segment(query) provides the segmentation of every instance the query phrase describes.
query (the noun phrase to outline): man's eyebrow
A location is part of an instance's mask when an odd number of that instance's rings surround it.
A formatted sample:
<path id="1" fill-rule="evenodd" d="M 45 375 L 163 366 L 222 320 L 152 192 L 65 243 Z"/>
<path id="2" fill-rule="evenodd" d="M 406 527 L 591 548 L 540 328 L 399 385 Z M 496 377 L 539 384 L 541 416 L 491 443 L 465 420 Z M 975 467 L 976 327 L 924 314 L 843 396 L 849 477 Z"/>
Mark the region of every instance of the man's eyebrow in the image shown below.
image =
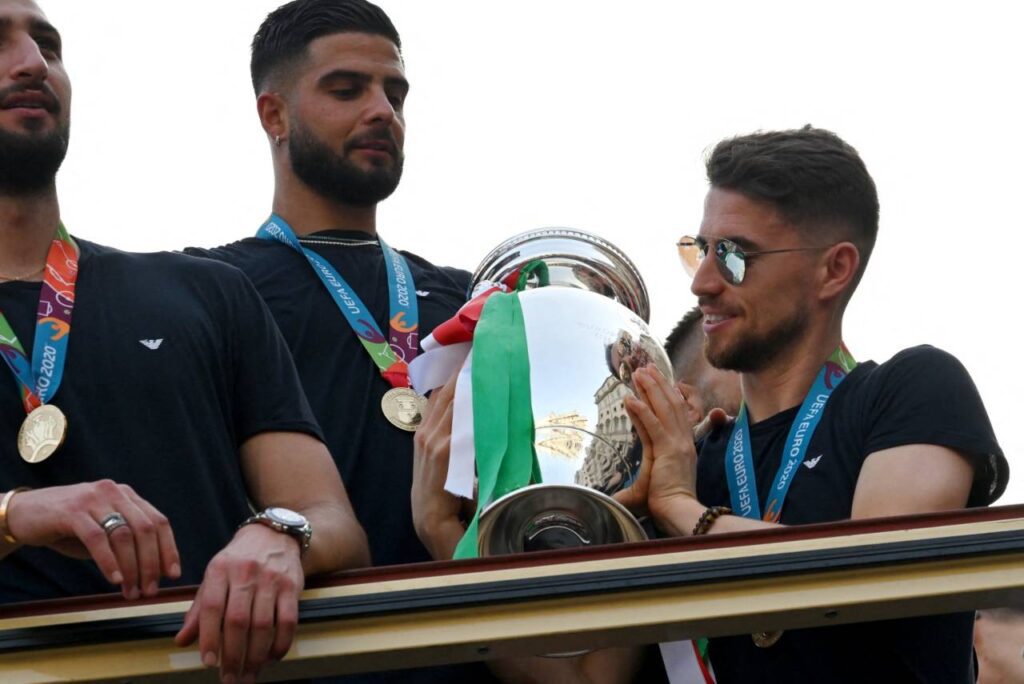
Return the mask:
<path id="1" fill-rule="evenodd" d="M 759 247 L 758 243 L 744 237 L 725 233 L 723 234 L 707 234 L 698 236 L 710 243 L 712 243 L 722 240 L 727 240 L 732 242 L 742 249 L 748 251 L 754 251 Z"/>
<path id="2" fill-rule="evenodd" d="M 731 241 L 742 249 L 752 251 L 759 249 L 759 244 L 746 238 L 739 236 L 725 235 L 721 237 Z"/>
<path id="3" fill-rule="evenodd" d="M 29 29 L 30 33 L 35 34 L 46 33 L 51 34 L 59 40 L 61 39 L 59 31 L 51 24 L 47 21 L 42 19 L 34 18 L 29 21 Z M 9 17 L 0 17 L 0 31 L 8 31 L 14 26 L 14 21 Z"/>
<path id="4" fill-rule="evenodd" d="M 318 78 L 317 82 L 318 86 L 324 87 L 335 81 L 344 80 L 352 81 L 357 83 L 364 84 L 373 80 L 373 75 L 364 72 L 344 69 L 335 69 L 324 74 Z M 409 87 L 408 81 L 404 77 L 390 76 L 384 78 L 384 83 L 385 87 L 397 87 L 404 91 L 408 91 Z"/>
<path id="5" fill-rule="evenodd" d="M 369 82 L 372 78 L 368 73 L 342 69 L 335 69 L 319 77 L 317 81 L 318 85 L 322 86 L 338 80 L 348 80 L 363 83 Z"/>

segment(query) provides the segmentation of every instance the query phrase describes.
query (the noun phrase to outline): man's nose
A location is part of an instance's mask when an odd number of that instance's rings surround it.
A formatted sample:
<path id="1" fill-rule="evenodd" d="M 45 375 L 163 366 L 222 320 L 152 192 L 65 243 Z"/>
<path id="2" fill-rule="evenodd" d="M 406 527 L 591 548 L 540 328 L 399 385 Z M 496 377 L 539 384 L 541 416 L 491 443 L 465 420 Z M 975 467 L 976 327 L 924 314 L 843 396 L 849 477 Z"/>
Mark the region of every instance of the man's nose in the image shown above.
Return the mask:
<path id="1" fill-rule="evenodd" d="M 48 75 L 49 68 L 47 60 L 42 54 L 37 43 L 31 37 L 24 35 L 12 46 L 14 59 L 9 70 L 9 77 L 16 82 L 44 82 Z"/>
<path id="2" fill-rule="evenodd" d="M 366 117 L 370 122 L 381 124 L 388 126 L 394 121 L 396 114 L 396 110 L 389 97 L 382 89 L 373 89 L 371 93 L 366 113 Z"/>
<path id="3" fill-rule="evenodd" d="M 715 263 L 716 257 L 710 251 L 699 263 L 691 284 L 691 292 L 698 297 L 705 296 L 713 296 L 721 292 L 726 282 L 719 266 Z"/>

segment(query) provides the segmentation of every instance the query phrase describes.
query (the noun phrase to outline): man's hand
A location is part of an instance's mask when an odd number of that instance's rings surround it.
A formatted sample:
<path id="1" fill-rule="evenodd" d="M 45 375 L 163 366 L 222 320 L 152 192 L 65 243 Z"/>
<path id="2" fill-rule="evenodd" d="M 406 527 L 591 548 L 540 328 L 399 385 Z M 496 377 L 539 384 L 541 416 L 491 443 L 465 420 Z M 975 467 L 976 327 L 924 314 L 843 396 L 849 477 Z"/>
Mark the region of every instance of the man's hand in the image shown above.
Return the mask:
<path id="1" fill-rule="evenodd" d="M 247 439 L 240 447 L 240 459 L 250 499 L 257 509 L 276 505 L 305 515 L 313 530 L 310 548 L 302 555 L 298 539 L 258 523 L 240 528 L 226 547 L 209 562 L 197 596 L 175 641 L 180 646 L 187 646 L 198 640 L 203 663 L 211 667 L 219 665 L 223 682 L 254 681 L 261 666 L 271 659 L 281 659 L 287 652 L 295 635 L 298 616 L 298 602 L 305 576 L 368 565 L 370 560 L 365 534 L 357 522 L 335 464 L 325 446 L 311 434 L 286 432 L 262 432 Z"/>
<path id="2" fill-rule="evenodd" d="M 462 501 L 444 489 L 449 463 L 453 408 L 456 381 L 454 377 L 443 387 L 433 393 L 429 400 L 423 421 L 416 433 L 414 441 L 413 479 L 411 498 L 414 526 L 421 541 L 435 560 L 450 559 L 457 544 L 465 531 L 459 518 Z"/>
<path id="3" fill-rule="evenodd" d="M 285 655 L 293 640 L 298 620 L 298 599 L 305 583 L 299 542 L 292 537 L 259 524 L 250 524 L 239 529 L 232 541 L 211 560 L 195 599 L 175 640 L 178 646 L 186 646 L 198 639 L 203 662 L 208 668 L 219 664 L 222 683 L 254 682 L 259 669 L 269 660 L 278 660 Z"/>
<path id="4" fill-rule="evenodd" d="M 28 490 L 17 494 L 12 498 L 7 517 L 8 529 L 20 544 L 48 547 L 71 557 L 92 559 L 109 582 L 121 586 L 122 595 L 129 599 L 156 595 L 161 575 L 175 580 L 181 575 L 180 560 L 172 531 L 166 517 L 128 486 L 107 480 L 95 482 Z M 107 533 L 102 526 L 102 521 L 113 513 L 119 513 L 127 523 Z"/>
<path id="5" fill-rule="evenodd" d="M 694 429 L 687 415 L 687 405 L 679 391 L 654 367 L 648 366 L 637 371 L 634 375 L 637 396 L 626 396 L 625 407 L 643 445 L 643 460 L 640 473 L 634 486 L 638 492 L 647 491 L 647 508 L 657 520 L 660 512 L 669 509 L 672 501 L 679 498 L 696 500 L 696 452 L 694 444 Z"/>

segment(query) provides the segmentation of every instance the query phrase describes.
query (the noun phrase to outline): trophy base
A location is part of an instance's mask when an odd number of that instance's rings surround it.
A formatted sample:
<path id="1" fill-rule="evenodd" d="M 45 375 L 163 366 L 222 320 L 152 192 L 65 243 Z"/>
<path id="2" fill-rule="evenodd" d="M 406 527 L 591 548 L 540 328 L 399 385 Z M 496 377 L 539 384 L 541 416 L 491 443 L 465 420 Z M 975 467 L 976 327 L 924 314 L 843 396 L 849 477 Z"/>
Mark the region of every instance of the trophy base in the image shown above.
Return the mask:
<path id="1" fill-rule="evenodd" d="M 483 511 L 479 523 L 479 552 L 481 556 L 502 555 L 527 551 L 540 551 L 646 540 L 647 536 L 639 522 L 627 509 L 610 497 L 598 491 L 577 485 L 550 485 L 540 484 L 522 488 L 499 499 Z M 577 657 L 588 652 L 588 650 L 542 654 L 542 657 L 557 658 Z"/>
<path id="2" fill-rule="evenodd" d="M 551 485 L 539 484 L 520 489 L 497 500 L 484 510 L 479 521 L 479 555 L 484 556 L 504 555 L 514 553 L 572 548 L 646 540 L 647 536 L 639 522 L 620 504 L 609 496 L 595 490 L 575 485 Z"/>

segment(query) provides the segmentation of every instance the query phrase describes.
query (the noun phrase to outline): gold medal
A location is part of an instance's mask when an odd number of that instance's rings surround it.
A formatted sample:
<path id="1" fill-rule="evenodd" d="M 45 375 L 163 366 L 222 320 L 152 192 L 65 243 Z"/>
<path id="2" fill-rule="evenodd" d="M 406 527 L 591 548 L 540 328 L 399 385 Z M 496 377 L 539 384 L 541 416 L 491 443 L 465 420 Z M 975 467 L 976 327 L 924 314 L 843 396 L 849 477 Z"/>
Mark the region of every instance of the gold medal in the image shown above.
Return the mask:
<path id="1" fill-rule="evenodd" d="M 751 636 L 755 645 L 761 648 L 769 648 L 776 644 L 780 639 L 784 632 L 780 630 L 778 631 L 770 631 L 754 632 Z"/>
<path id="2" fill-rule="evenodd" d="M 67 419 L 60 409 L 51 404 L 45 404 L 38 407 L 28 414 L 19 431 L 17 440 L 18 450 L 23 460 L 31 464 L 42 462 L 51 456 L 63 444 L 67 431 Z"/>
<path id="3" fill-rule="evenodd" d="M 381 403 L 381 408 L 384 415 L 391 424 L 403 430 L 412 432 L 417 430 L 421 422 L 426 403 L 426 398 L 420 395 L 410 388 L 406 387 L 395 387 L 384 394 Z"/>

